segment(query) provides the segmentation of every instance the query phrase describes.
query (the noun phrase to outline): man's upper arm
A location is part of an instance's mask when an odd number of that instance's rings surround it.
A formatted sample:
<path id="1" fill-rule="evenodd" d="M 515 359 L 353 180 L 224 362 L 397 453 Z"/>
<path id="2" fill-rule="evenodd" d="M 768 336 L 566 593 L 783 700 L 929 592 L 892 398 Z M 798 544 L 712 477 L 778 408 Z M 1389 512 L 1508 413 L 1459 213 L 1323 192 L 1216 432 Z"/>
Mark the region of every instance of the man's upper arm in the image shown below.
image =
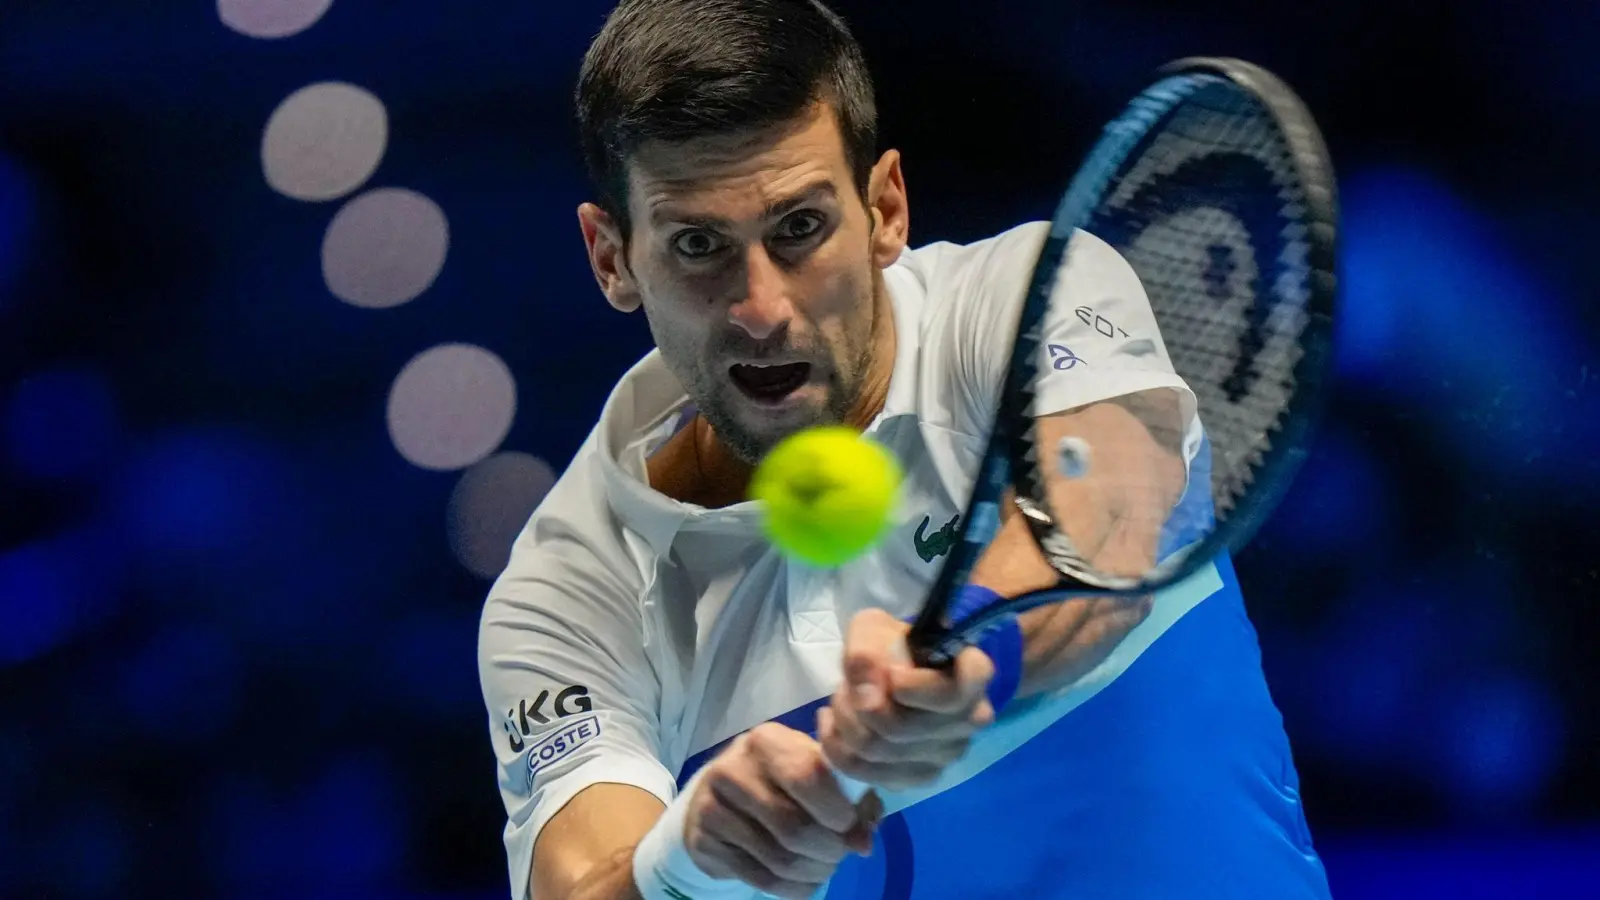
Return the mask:
<path id="1" fill-rule="evenodd" d="M 676 782 L 664 764 L 658 717 L 661 687 L 647 653 L 639 600 L 643 589 L 636 567 L 619 543 L 594 534 L 547 510 L 604 502 L 595 479 L 563 478 L 519 539 L 508 567 L 492 589 L 481 617 L 478 660 L 481 686 L 488 712 L 499 786 L 509 819 L 504 833 L 513 897 L 525 897 L 536 838 L 554 817 L 585 789 L 598 784 L 626 785 L 669 803 Z M 578 851 L 588 839 L 599 853 L 612 838 L 601 832 L 586 840 L 580 827 Z"/>
<path id="2" fill-rule="evenodd" d="M 1035 414 L 1041 416 L 1158 388 L 1170 388 L 1178 394 L 1187 436 L 1184 457 L 1191 460 L 1200 439 L 1193 392 L 1176 374 L 1144 288 L 1134 268 L 1112 247 L 1090 233 L 1078 231 L 1068 245 L 1065 266 L 1056 283 L 1051 315 L 1047 318 L 1041 354 Z M 1021 226 L 981 243 L 951 277 L 956 294 L 947 337 L 963 389 L 965 415 L 956 427 L 974 434 L 987 434 L 998 402 L 1016 322 L 1039 252 L 1049 231 L 1048 223 L 1036 222 Z"/>

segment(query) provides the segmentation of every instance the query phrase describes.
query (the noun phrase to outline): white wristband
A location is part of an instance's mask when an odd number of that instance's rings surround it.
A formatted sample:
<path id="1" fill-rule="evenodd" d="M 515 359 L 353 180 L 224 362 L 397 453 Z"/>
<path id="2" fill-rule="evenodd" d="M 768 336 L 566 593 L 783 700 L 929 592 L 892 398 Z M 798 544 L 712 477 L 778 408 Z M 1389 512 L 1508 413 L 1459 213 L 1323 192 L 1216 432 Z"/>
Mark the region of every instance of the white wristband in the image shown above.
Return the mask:
<path id="1" fill-rule="evenodd" d="M 686 818 L 690 801 L 703 773 L 696 773 L 668 806 L 661 817 L 635 848 L 633 859 L 634 880 L 643 900 L 749 900 L 760 892 L 741 881 L 714 878 L 699 868 L 688 852 L 685 841 Z"/>

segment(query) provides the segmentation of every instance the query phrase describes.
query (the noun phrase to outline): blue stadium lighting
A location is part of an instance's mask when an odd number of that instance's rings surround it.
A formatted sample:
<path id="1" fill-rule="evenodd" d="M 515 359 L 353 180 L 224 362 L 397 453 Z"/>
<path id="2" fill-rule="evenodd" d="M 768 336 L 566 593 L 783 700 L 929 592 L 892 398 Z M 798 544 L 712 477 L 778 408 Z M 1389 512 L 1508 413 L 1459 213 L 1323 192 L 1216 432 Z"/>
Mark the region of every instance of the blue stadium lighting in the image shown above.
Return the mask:
<path id="1" fill-rule="evenodd" d="M 22 476 L 49 482 L 88 480 L 103 473 L 112 464 L 119 437 L 119 417 L 111 388 L 98 373 L 79 367 L 41 372 L 16 384 L 3 410 L 3 428 L 0 432 L 8 464 Z"/>

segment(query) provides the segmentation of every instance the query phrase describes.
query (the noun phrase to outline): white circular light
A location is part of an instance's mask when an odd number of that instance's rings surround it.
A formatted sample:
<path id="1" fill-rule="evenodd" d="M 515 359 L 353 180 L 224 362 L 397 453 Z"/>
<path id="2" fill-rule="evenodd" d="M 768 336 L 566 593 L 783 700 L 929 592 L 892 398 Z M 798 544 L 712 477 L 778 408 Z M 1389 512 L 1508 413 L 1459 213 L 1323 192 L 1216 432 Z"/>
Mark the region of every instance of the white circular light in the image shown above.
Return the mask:
<path id="1" fill-rule="evenodd" d="M 352 305 L 367 308 L 387 308 L 411 301 L 430 287 L 443 267 L 449 244 L 448 224 L 442 209 L 430 199 L 413 191 L 393 187 L 368 191 L 348 202 L 330 221 L 322 246 L 322 265 L 325 282 L 335 296 Z"/>
<path id="2" fill-rule="evenodd" d="M 235 31 L 250 37 L 269 39 L 288 37 L 306 30 L 319 21 L 332 5 L 333 0 L 217 0 L 218 15 L 225 25 Z"/>
<path id="3" fill-rule="evenodd" d="M 508 562 L 513 545 L 534 510 L 553 486 L 557 476 L 551 467 L 539 458 L 521 452 L 502 452 L 494 455 L 468 469 L 457 483 L 449 502 L 447 529 L 452 550 L 460 563 L 475 575 L 488 580 L 497 578 Z"/>
<path id="4" fill-rule="evenodd" d="M 304 87 L 283 100 L 269 118 L 262 139 L 262 165 L 268 184 L 283 195 L 307 202 L 331 200 L 349 194 L 373 175 L 385 153 L 388 137 L 387 109 L 375 95 L 359 87 L 340 82 L 324 82 Z"/>
<path id="5" fill-rule="evenodd" d="M 429 349 L 410 360 L 398 375 L 388 397 L 387 419 L 392 441 L 403 457 L 419 467 L 436 470 L 453 470 L 472 465 L 495 451 L 508 433 L 516 410 L 516 386 L 509 368 L 498 356 L 480 347 L 464 344 L 445 344 Z"/>

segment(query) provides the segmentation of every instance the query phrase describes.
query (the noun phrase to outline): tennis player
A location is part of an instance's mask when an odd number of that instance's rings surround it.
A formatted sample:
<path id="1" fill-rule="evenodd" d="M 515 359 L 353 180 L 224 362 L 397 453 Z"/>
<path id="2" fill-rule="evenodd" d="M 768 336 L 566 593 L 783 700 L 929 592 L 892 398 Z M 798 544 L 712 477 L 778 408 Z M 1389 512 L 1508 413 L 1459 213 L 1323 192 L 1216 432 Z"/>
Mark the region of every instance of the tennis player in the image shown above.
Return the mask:
<path id="1" fill-rule="evenodd" d="M 841 20 L 815 0 L 622 0 L 587 53 L 576 92 L 582 138 L 597 197 L 577 214 L 600 291 L 621 312 L 643 311 L 657 346 L 616 384 L 593 431 L 524 530 L 482 613 L 479 665 L 508 822 L 504 834 L 513 897 L 543 900 L 751 897 L 905 898 L 909 897 L 1326 898 L 1328 885 L 1304 824 L 1295 770 L 1228 560 L 1144 603 L 1078 599 L 1033 611 L 993 631 L 946 672 L 914 668 L 902 640 L 954 538 L 994 414 L 1010 332 L 1047 226 L 1033 222 L 973 244 L 908 247 L 909 199 L 898 153 L 877 153 L 874 95 L 862 53 Z M 1100 460 L 1073 500 L 1072 534 L 1104 554 L 1154 555 L 1159 523 L 1203 464 L 1192 395 L 1173 371 L 1137 275 L 1106 243 L 1076 234 L 1060 289 L 1075 299 L 1075 317 L 1052 340 L 1051 427 L 1129 448 L 1122 460 Z M 834 572 L 789 565 L 765 543 L 745 494 L 752 463 L 783 437 L 810 425 L 844 422 L 891 448 L 906 468 L 905 517 L 872 553 Z M 1011 520 L 973 576 L 980 589 L 1005 593 L 1054 583 L 1050 570 Z M 1132 496 L 1114 477 L 1118 467 L 1159 474 L 1154 497 Z M 853 804 L 828 765 L 875 787 Z"/>

